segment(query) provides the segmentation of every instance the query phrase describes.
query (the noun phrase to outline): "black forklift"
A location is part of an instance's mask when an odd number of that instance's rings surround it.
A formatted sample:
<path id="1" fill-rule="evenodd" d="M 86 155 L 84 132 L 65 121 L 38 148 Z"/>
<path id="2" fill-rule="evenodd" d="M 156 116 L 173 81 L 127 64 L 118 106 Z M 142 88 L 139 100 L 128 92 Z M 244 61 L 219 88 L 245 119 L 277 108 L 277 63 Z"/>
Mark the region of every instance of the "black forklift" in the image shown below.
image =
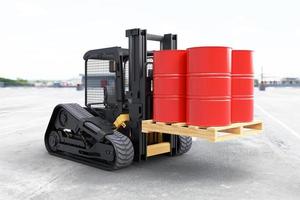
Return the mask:
<path id="1" fill-rule="evenodd" d="M 152 118 L 153 103 L 153 82 L 152 71 L 153 51 L 147 51 L 147 41 L 156 41 L 160 43 L 160 50 L 177 49 L 177 35 L 171 34 L 158 35 L 148 34 L 146 30 L 142 29 L 131 29 L 125 31 L 129 41 L 128 50 L 120 47 L 115 47 L 91 50 L 84 54 L 85 66 L 85 107 L 82 107 L 78 104 L 73 103 L 67 104 L 60 104 L 55 107 L 46 131 L 44 139 L 45 145 L 47 150 L 50 154 L 96 167 L 108 170 L 113 170 L 129 166 L 134 161 L 146 160 L 150 155 L 148 146 L 160 143 L 168 144 L 169 151 L 159 153 L 171 156 L 180 155 L 190 150 L 192 143 L 192 138 L 188 136 L 169 134 L 156 133 L 146 134 L 142 132 L 142 121 L 147 120 Z M 157 154 L 152 152 L 151 155 Z"/>

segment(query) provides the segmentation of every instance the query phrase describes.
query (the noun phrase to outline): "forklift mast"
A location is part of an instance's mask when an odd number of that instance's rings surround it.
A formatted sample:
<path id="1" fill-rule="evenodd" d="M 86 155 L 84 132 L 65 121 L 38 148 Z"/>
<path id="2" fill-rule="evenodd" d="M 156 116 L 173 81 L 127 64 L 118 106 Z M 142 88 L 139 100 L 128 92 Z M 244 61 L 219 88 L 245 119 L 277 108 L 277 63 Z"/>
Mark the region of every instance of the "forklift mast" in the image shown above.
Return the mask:
<path id="1" fill-rule="evenodd" d="M 128 104 L 129 111 L 130 123 L 130 127 L 133 140 L 132 142 L 134 147 L 135 155 L 134 160 L 138 161 L 141 160 L 146 160 L 147 156 L 146 155 L 147 140 L 146 135 L 141 133 L 142 131 L 142 120 L 148 119 L 152 118 L 152 113 L 153 95 L 151 90 L 152 74 L 151 69 L 147 75 L 147 67 L 149 63 L 147 61 L 148 56 L 153 56 L 153 53 L 147 51 L 147 40 L 160 42 L 160 50 L 173 49 L 177 49 L 177 35 L 171 34 L 166 34 L 162 36 L 159 35 L 147 34 L 147 31 L 142 29 L 131 29 L 126 31 L 126 36 L 129 40 L 129 91 L 126 95 L 128 99 L 129 105 Z M 171 145 L 172 151 L 176 153 L 176 137 L 174 136 L 168 135 Z"/>

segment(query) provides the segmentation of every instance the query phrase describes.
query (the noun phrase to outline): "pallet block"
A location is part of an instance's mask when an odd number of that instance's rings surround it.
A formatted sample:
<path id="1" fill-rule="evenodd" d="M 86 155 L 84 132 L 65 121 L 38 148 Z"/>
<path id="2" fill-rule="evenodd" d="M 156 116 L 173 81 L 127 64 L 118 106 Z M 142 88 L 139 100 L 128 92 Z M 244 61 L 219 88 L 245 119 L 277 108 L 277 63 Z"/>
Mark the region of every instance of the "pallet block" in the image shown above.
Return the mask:
<path id="1" fill-rule="evenodd" d="M 258 134 L 263 131 L 263 125 L 262 121 L 256 120 L 251 122 L 241 123 L 234 123 L 228 126 L 216 127 L 204 127 L 187 125 L 187 124 L 183 122 L 179 123 L 156 122 L 152 120 L 142 120 L 142 133 L 150 133 L 154 132 L 170 134 L 188 136 L 202 138 L 212 142 L 217 142 L 229 140 L 245 136 Z"/>
<path id="2" fill-rule="evenodd" d="M 169 142 L 163 142 L 159 143 L 150 145 L 147 145 L 147 157 L 149 157 L 161 154 L 167 153 L 171 151 L 171 147 Z"/>

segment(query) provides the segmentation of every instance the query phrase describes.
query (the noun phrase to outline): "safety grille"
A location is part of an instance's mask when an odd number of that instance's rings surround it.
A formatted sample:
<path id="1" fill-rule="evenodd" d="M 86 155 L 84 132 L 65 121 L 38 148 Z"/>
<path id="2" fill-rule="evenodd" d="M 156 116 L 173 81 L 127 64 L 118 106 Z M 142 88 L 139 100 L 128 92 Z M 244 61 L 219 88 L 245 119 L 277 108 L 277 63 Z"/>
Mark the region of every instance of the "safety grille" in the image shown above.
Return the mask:
<path id="1" fill-rule="evenodd" d="M 152 71 L 153 71 L 153 57 L 148 57 L 147 60 L 147 76 L 149 77 L 150 76 L 149 72 Z M 151 81 L 151 91 L 153 91 L 153 81 Z"/>
<path id="2" fill-rule="evenodd" d="M 109 72 L 109 60 L 103 60 L 89 59 L 87 62 L 87 71 L 86 76 L 87 82 L 86 99 L 86 103 L 88 104 L 92 104 L 92 107 L 104 107 L 104 104 L 102 104 L 104 101 L 104 94 L 106 91 L 106 101 L 112 103 L 114 102 L 115 94 L 115 73 L 113 73 Z"/>
<path id="3" fill-rule="evenodd" d="M 124 63 L 124 71 L 123 69 L 124 77 L 124 88 L 125 94 L 128 90 L 129 92 L 129 63 L 128 61 Z M 149 57 L 147 59 L 147 76 L 149 76 L 149 70 L 153 70 L 153 58 Z"/>
<path id="4" fill-rule="evenodd" d="M 125 94 L 128 90 L 129 92 L 129 62 L 127 61 L 124 65 L 124 71 L 123 69 L 124 77 L 124 88 Z"/>
<path id="5" fill-rule="evenodd" d="M 153 58 L 152 57 L 148 57 L 147 60 L 147 76 L 149 76 L 148 72 L 150 71 L 148 70 L 153 70 Z"/>

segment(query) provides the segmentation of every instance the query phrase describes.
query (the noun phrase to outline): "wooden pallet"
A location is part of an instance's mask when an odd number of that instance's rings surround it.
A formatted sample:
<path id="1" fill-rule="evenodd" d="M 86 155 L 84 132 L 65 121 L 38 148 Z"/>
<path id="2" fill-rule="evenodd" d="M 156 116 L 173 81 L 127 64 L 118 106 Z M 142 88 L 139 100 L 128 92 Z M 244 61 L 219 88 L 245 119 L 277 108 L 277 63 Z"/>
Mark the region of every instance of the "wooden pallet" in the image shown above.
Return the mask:
<path id="1" fill-rule="evenodd" d="M 152 120 L 142 120 L 142 133 L 150 133 L 154 132 L 171 134 L 178 135 L 188 136 L 202 138 L 212 142 L 216 142 L 229 140 L 245 136 L 258 134 L 263 131 L 263 125 L 262 121 L 255 120 L 255 121 L 244 123 L 235 123 L 228 126 L 216 127 L 203 127 L 187 125 L 186 123 L 174 123 L 156 122 Z"/>

